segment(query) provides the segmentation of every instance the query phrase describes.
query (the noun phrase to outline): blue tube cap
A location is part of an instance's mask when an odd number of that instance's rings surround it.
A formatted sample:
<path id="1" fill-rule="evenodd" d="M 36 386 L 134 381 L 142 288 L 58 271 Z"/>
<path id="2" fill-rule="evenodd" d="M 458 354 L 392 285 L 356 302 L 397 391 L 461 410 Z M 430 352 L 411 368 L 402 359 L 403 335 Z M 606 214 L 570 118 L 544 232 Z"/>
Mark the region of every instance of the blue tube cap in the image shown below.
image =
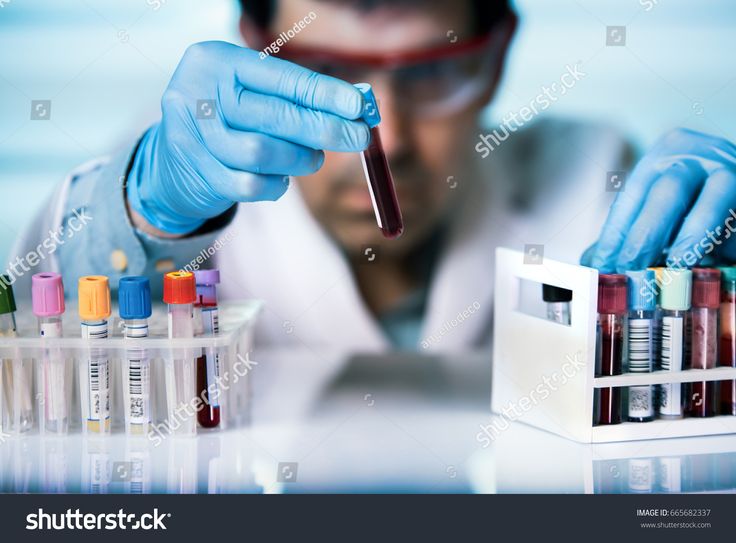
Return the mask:
<path id="1" fill-rule="evenodd" d="M 641 311 L 651 311 L 656 309 L 657 295 L 656 275 L 654 270 L 648 269 L 647 270 L 629 271 L 625 273 L 628 279 L 628 304 L 630 310 Z"/>
<path id="2" fill-rule="evenodd" d="M 370 128 L 373 128 L 381 122 L 381 118 L 376 99 L 370 84 L 366 83 L 358 83 L 354 85 L 363 95 L 365 102 L 364 108 L 361 118 L 367 123 Z"/>
<path id="3" fill-rule="evenodd" d="M 118 295 L 119 303 L 119 314 L 122 319 L 145 319 L 150 317 L 152 312 L 151 305 L 151 298 L 150 283 L 148 278 L 143 276 L 128 276 L 120 278 Z"/>

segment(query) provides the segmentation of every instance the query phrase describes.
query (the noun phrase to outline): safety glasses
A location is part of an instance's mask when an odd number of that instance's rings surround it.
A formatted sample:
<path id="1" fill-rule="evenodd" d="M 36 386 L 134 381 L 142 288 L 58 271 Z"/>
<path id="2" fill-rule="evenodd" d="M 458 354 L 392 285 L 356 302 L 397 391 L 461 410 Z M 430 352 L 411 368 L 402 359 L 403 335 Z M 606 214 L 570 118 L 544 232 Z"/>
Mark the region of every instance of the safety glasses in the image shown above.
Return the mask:
<path id="1" fill-rule="evenodd" d="M 276 56 L 303 66 L 318 72 L 351 82 L 371 81 L 375 75 L 388 76 L 394 89 L 394 97 L 403 112 L 423 117 L 439 117 L 452 114 L 465 108 L 480 97 L 488 89 L 496 72 L 496 63 L 500 61 L 498 33 L 491 30 L 484 35 L 446 45 L 419 50 L 377 54 L 351 53 L 328 49 L 301 46 L 291 43 L 284 45 Z M 262 43 L 271 43 L 275 40 L 269 36 L 261 36 Z"/>

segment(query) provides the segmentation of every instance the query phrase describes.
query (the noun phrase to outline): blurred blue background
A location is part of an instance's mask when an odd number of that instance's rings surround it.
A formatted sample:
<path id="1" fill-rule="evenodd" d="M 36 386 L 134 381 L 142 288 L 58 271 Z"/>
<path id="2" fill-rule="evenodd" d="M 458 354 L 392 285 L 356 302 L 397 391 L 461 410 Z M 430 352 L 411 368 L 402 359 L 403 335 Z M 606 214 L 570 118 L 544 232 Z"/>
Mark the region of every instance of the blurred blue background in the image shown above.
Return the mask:
<path id="1" fill-rule="evenodd" d="M 238 5 L 235 0 L 55 0 L 4 0 L 0 15 L 0 206 L 0 261 L 5 262 L 13 241 L 67 171 L 85 161 L 131 143 L 159 114 L 159 99 L 187 44 L 215 38 L 239 43 L 237 29 Z M 502 87 L 485 120 L 490 122 L 520 108 L 541 92 L 541 86 L 558 80 L 566 65 L 580 62 L 587 76 L 545 112 L 549 115 L 583 118 L 613 123 L 642 147 L 651 144 L 658 134 L 674 126 L 686 126 L 736 140 L 736 56 L 736 7 L 732 0 L 516 0 L 521 23 Z M 30 100 L 52 100 L 50 122 L 30 121 Z M 607 25 L 626 25 L 626 47 L 605 47 Z"/>

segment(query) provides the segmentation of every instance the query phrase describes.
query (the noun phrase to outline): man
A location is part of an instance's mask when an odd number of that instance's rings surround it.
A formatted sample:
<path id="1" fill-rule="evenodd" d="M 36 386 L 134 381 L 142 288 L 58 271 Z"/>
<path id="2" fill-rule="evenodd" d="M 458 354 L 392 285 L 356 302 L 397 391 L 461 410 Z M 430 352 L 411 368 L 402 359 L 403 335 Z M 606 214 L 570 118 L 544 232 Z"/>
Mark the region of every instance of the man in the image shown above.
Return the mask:
<path id="1" fill-rule="evenodd" d="M 72 289 L 78 275 L 104 272 L 115 286 L 122 275 L 147 274 L 160 286 L 162 271 L 212 265 L 222 269 L 222 297 L 263 299 L 267 306 L 257 334 L 261 343 L 333 346 L 361 350 L 395 348 L 443 351 L 486 347 L 490 340 L 494 247 L 543 243 L 545 255 L 574 261 L 593 240 L 609 207 L 604 183 L 606 172 L 627 168 L 628 145 L 608 128 L 539 120 L 492 141 L 477 125 L 479 113 L 496 91 L 517 20 L 505 1 L 244 0 L 240 30 L 250 49 L 213 41 L 188 48 L 162 99 L 162 119 L 123 155 L 84 166 L 68 178 L 17 248 L 20 255 L 82 208 L 94 221 L 56 251 L 55 261 Z M 736 203 L 736 149 L 727 141 L 679 129 L 665 136 L 637 165 L 616 201 L 597 243 L 584 255 L 583 262 L 605 271 L 640 268 L 656 262 L 668 246 L 671 258 L 679 258 L 722 224 Z M 363 98 L 351 84 L 370 81 L 380 102 L 382 140 L 395 177 L 406 230 L 399 240 L 384 240 L 377 228 L 358 155 L 370 138 L 362 118 Z M 709 256 L 733 260 L 736 250 L 733 240 L 723 239 Z M 585 66 L 559 67 L 573 84 L 585 74 Z M 457 314 L 468 315 L 455 326 Z"/>

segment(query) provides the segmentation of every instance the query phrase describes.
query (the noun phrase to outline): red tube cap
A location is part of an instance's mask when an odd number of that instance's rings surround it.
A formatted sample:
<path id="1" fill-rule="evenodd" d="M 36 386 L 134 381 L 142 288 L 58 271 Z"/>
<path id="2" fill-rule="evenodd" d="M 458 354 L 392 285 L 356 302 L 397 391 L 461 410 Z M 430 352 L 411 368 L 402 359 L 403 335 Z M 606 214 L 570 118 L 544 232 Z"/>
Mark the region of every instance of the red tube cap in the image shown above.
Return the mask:
<path id="1" fill-rule="evenodd" d="M 185 304 L 194 303 L 196 299 L 196 284 L 194 274 L 189 272 L 177 271 L 165 274 L 164 279 L 164 288 L 163 301 L 168 304 Z"/>
<path id="2" fill-rule="evenodd" d="M 627 312 L 627 277 L 622 274 L 600 274 L 598 280 L 598 313 L 607 314 L 618 314 Z"/>
<path id="3" fill-rule="evenodd" d="M 710 308 L 713 309 L 718 308 L 720 304 L 720 289 L 721 273 L 718 269 L 708 268 L 694 268 L 692 271 L 693 284 L 692 282 L 692 307 Z"/>

